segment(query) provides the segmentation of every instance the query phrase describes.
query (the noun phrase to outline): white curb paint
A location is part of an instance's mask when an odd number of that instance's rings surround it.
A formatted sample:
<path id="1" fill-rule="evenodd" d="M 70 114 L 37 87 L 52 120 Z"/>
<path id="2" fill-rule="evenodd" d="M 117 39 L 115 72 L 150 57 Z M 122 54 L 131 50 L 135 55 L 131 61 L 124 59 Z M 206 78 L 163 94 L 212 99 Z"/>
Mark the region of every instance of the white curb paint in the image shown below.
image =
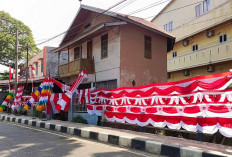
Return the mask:
<path id="1" fill-rule="evenodd" d="M 108 133 L 100 132 L 98 136 L 98 140 L 104 142 L 108 143 L 108 136 L 109 134 Z"/>
<path id="2" fill-rule="evenodd" d="M 127 147 L 131 147 L 132 138 L 131 137 L 123 136 L 119 136 L 119 145 L 122 146 Z"/>
<path id="3" fill-rule="evenodd" d="M 88 138 L 89 138 L 90 134 L 90 130 L 82 129 L 81 130 L 81 137 Z"/>
<path id="4" fill-rule="evenodd" d="M 147 152 L 158 154 L 161 154 L 162 143 L 153 141 L 146 141 L 145 146 Z"/>

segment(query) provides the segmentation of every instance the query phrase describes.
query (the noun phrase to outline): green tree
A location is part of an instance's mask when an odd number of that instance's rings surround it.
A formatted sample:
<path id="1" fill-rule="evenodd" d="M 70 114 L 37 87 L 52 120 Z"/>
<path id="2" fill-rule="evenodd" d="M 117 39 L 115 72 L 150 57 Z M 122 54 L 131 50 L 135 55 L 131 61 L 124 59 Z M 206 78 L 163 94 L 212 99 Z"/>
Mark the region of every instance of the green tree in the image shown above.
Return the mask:
<path id="1" fill-rule="evenodd" d="M 9 72 L 7 71 L 2 72 L 4 73 L 0 73 L 0 80 L 8 80 L 9 78 Z"/>
<path id="2" fill-rule="evenodd" d="M 39 50 L 35 45 L 35 44 L 32 33 L 29 27 L 27 26 L 22 22 L 12 17 L 7 13 L 3 11 L 0 11 L 0 64 L 6 65 L 7 67 L 10 63 L 14 69 L 15 51 L 15 38 L 16 28 L 18 29 L 19 53 L 19 60 L 25 58 L 26 58 L 26 51 L 27 51 L 26 47 L 29 46 L 29 51 L 32 52 L 28 54 L 30 59 L 35 53 L 39 51 Z"/>

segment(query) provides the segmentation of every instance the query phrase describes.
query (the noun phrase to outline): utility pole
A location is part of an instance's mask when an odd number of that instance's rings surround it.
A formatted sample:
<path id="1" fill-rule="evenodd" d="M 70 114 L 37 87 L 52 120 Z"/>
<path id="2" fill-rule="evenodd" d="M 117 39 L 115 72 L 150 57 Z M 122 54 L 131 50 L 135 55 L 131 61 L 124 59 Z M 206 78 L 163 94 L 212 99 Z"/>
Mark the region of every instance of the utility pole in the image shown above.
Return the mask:
<path id="1" fill-rule="evenodd" d="M 15 97 L 17 92 L 18 78 L 18 30 L 16 26 L 16 34 L 15 49 Z"/>
<path id="2" fill-rule="evenodd" d="M 28 58 L 29 48 L 27 44 L 27 65 L 25 73 L 26 71 L 26 88 L 28 85 L 28 77 L 29 71 L 28 62 Z"/>

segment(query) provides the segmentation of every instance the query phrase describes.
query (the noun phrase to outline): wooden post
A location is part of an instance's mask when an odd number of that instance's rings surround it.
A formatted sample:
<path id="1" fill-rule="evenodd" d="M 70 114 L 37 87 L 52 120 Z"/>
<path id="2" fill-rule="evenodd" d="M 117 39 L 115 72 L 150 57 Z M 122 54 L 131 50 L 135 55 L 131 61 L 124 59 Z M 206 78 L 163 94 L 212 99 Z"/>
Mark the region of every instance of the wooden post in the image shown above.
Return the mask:
<path id="1" fill-rule="evenodd" d="M 15 97 L 17 92 L 18 78 L 18 30 L 16 27 L 16 34 L 15 49 Z"/>

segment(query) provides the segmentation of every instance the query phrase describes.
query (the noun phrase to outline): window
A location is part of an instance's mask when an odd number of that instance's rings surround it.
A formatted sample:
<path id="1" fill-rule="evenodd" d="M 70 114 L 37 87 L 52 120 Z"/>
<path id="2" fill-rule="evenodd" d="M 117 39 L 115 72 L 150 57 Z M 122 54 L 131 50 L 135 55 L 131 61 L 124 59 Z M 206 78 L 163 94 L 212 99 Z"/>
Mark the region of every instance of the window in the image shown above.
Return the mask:
<path id="1" fill-rule="evenodd" d="M 145 48 L 144 54 L 144 58 L 149 59 L 151 59 L 152 55 L 151 57 L 151 37 L 149 36 L 144 36 L 144 50 Z"/>
<path id="2" fill-rule="evenodd" d="M 210 0 L 205 0 L 203 3 L 203 13 L 205 13 L 209 11 L 210 9 Z"/>
<path id="3" fill-rule="evenodd" d="M 36 75 L 38 75 L 38 63 L 36 63 Z"/>
<path id="4" fill-rule="evenodd" d="M 164 30 L 169 31 L 169 32 L 173 30 L 173 21 L 170 21 L 170 22 L 164 25 Z"/>
<path id="5" fill-rule="evenodd" d="M 105 58 L 108 57 L 108 34 L 101 36 L 101 58 Z"/>
<path id="6" fill-rule="evenodd" d="M 173 58 L 176 57 L 177 57 L 177 52 L 173 52 L 172 56 L 173 54 Z"/>
<path id="7" fill-rule="evenodd" d="M 92 41 L 88 41 L 90 42 L 87 42 L 87 59 L 92 59 Z"/>
<path id="8" fill-rule="evenodd" d="M 201 16 L 203 13 L 207 13 L 210 9 L 210 0 L 204 0 L 203 3 L 198 4 L 195 8 L 196 16 L 197 17 Z"/>
<path id="9" fill-rule="evenodd" d="M 219 38 L 219 42 L 222 43 L 226 41 L 227 41 L 227 34 L 223 34 L 225 35 L 220 35 Z"/>
<path id="10" fill-rule="evenodd" d="M 79 46 L 75 48 L 74 49 L 74 60 L 79 59 L 81 58 L 81 54 L 82 48 L 83 47 Z"/>
<path id="11" fill-rule="evenodd" d="M 198 16 L 202 15 L 202 4 L 201 3 L 199 4 L 195 7 L 196 15 L 196 17 L 200 17 Z"/>
<path id="12" fill-rule="evenodd" d="M 43 73 L 43 60 L 41 60 L 41 73 Z"/>
<path id="13" fill-rule="evenodd" d="M 192 51 L 197 51 L 198 49 L 198 44 L 192 46 Z"/>

